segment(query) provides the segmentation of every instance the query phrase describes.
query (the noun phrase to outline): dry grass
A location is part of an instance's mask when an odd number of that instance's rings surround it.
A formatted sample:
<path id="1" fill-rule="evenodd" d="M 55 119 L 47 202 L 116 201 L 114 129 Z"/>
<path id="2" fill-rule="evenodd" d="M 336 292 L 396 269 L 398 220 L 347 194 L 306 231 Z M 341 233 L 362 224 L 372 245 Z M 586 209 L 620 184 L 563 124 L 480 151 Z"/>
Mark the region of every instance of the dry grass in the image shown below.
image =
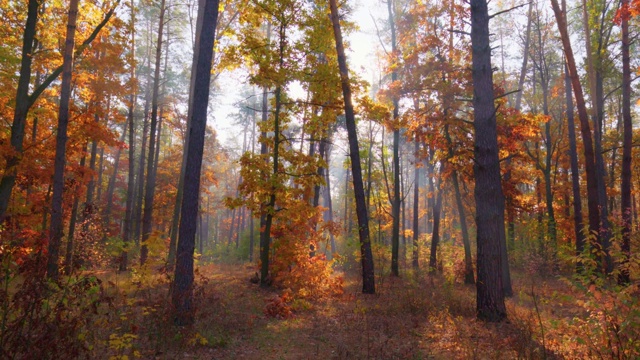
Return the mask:
<path id="1" fill-rule="evenodd" d="M 542 279 L 514 274 L 514 297 L 507 301 L 509 321 L 497 324 L 483 323 L 475 319 L 475 287 L 449 283 L 443 276 L 406 273 L 400 278 L 385 277 L 380 281 L 377 295 L 361 295 L 357 276 L 345 274 L 345 292 L 342 296 L 307 300 L 295 299 L 288 304 L 294 313 L 291 317 L 280 319 L 265 316 L 263 311 L 268 300 L 280 293 L 276 290 L 264 290 L 249 281 L 254 269 L 245 265 L 209 265 L 200 268 L 202 293 L 196 324 L 191 328 L 178 329 L 172 326 L 168 318 L 167 291 L 166 282 L 159 277 L 152 281 L 144 289 L 131 284 L 130 279 L 120 277 L 116 286 L 113 277 L 107 283 L 111 286 L 115 305 L 105 310 L 96 326 L 103 329 L 87 337 L 93 348 L 89 358 L 107 358 L 124 355 L 148 359 L 442 359 L 526 359 L 589 358 L 589 352 L 576 344 L 570 319 L 586 316 L 584 311 L 574 303 L 577 296 L 562 282 L 554 278 Z M 136 335 L 129 344 L 117 349 L 109 338 L 113 333 L 121 340 L 126 333 Z"/>

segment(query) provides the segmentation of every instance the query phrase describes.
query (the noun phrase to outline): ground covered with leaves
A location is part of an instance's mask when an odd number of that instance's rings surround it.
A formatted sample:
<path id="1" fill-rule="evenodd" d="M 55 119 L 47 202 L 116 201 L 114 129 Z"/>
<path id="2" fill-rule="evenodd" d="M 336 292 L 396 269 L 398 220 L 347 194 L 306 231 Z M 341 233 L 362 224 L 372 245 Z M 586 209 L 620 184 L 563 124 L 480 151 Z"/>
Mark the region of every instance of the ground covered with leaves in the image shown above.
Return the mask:
<path id="1" fill-rule="evenodd" d="M 256 268 L 246 265 L 209 265 L 198 268 L 198 311 L 196 324 L 181 329 L 172 325 L 168 297 L 169 280 L 155 269 L 148 274 L 137 272 L 122 274 L 99 272 L 89 274 L 94 280 L 85 284 L 94 300 L 84 305 L 78 304 L 79 313 L 63 312 L 59 319 L 82 319 L 70 329 L 74 336 L 68 341 L 78 346 L 74 357 L 97 359 L 433 359 L 471 359 L 634 358 L 638 353 L 638 309 L 624 299 L 602 291 L 594 285 L 584 287 L 558 277 L 541 278 L 529 276 L 523 271 L 514 271 L 514 296 L 507 301 L 509 320 L 496 325 L 475 320 L 475 287 L 462 284 L 437 274 L 405 273 L 400 279 L 382 275 L 378 279 L 376 295 L 361 295 L 357 274 L 337 273 L 344 278 L 341 292 L 319 296 L 301 296 L 285 289 L 263 289 L 250 280 Z M 27 358 L 34 354 L 23 349 L 18 357 Z"/>

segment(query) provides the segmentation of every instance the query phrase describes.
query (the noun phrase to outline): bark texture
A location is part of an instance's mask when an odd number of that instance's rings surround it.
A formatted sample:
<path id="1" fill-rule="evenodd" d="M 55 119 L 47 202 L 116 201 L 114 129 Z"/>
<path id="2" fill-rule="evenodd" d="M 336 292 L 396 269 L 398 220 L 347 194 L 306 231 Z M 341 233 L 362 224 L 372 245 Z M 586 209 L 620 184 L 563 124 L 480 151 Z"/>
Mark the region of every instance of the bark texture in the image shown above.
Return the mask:
<path id="1" fill-rule="evenodd" d="M 474 94 L 473 98 L 475 142 L 474 149 L 475 162 L 474 171 L 476 182 L 474 193 L 476 204 L 477 249 L 477 315 L 479 319 L 495 322 L 504 320 L 506 316 L 502 278 L 501 242 L 505 242 L 504 215 L 504 198 L 502 190 L 497 138 L 491 59 L 491 49 L 489 37 L 489 16 L 486 0 L 471 0 L 471 12 L 472 67 Z"/>
<path id="2" fill-rule="evenodd" d="M 182 202 L 175 271 L 172 295 L 172 303 L 175 311 L 174 321 L 178 326 L 191 325 L 194 321 L 193 287 L 194 275 L 194 255 L 200 188 L 200 180 L 209 96 L 213 50 L 218 14 L 219 0 L 206 0 L 204 7 L 203 26 L 199 42 L 199 51 L 197 60 L 192 66 L 196 68 L 193 100 L 189 131 L 189 143 L 185 169 L 185 182 L 183 202 Z"/>

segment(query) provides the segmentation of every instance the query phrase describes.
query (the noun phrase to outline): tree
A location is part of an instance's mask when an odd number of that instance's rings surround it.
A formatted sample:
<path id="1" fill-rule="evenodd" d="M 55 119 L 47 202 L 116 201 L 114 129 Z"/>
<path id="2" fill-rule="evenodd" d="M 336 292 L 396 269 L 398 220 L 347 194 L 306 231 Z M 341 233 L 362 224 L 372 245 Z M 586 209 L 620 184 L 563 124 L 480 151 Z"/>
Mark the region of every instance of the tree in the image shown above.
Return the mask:
<path id="1" fill-rule="evenodd" d="M 130 8 L 131 12 L 130 24 L 131 38 L 130 69 L 130 77 L 131 93 L 128 106 L 127 120 L 128 124 L 128 141 L 129 145 L 128 158 L 128 176 L 126 197 L 125 214 L 122 238 L 124 243 L 125 248 L 122 252 L 119 267 L 119 271 L 125 271 L 128 265 L 128 247 L 131 241 L 132 230 L 134 193 L 135 189 L 135 137 L 134 114 L 136 103 L 137 90 L 135 64 L 135 9 L 134 0 L 131 0 Z"/>
<path id="2" fill-rule="evenodd" d="M 0 223 L 4 222 L 9 202 L 16 180 L 17 170 L 23 150 L 23 146 L 27 116 L 30 109 L 43 92 L 58 78 L 63 71 L 64 62 L 54 70 L 41 82 L 34 87 L 33 92 L 29 95 L 29 90 L 31 75 L 31 66 L 33 58 L 33 47 L 38 19 L 38 7 L 40 2 L 36 0 L 30 0 L 28 4 L 28 11 L 23 40 L 20 71 L 16 93 L 16 101 L 11 131 L 11 138 L 10 143 L 13 151 L 7 156 L 4 172 L 0 181 Z M 108 23 L 119 4 L 118 0 L 92 32 L 76 50 L 74 57 L 78 58 L 98 35 L 103 27 Z"/>
<path id="3" fill-rule="evenodd" d="M 592 137 L 588 119 L 588 115 L 581 84 L 568 32 L 565 14 L 562 11 L 557 0 L 551 0 L 552 7 L 554 12 L 561 38 L 567 66 L 573 89 L 577 107 L 583 143 L 583 150 L 585 161 L 585 166 L 587 185 L 587 196 L 589 216 L 589 234 L 593 231 L 597 232 L 600 227 L 600 217 L 598 199 L 598 193 L 595 164 L 595 160 Z"/>
<path id="4" fill-rule="evenodd" d="M 621 205 L 623 225 L 622 232 L 622 244 L 621 249 L 623 253 L 623 262 L 621 271 L 618 279 L 621 284 L 628 284 L 630 281 L 630 275 L 629 270 L 626 266 L 631 253 L 631 246 L 632 208 L 631 186 L 632 164 L 632 139 L 633 131 L 631 113 L 631 80 L 630 57 L 629 16 L 629 0 L 622 0 L 619 17 L 622 30 L 622 65 L 623 69 L 622 76 L 622 110 L 624 134 L 623 135 L 623 149 L 621 189 Z"/>
<path id="5" fill-rule="evenodd" d="M 505 242 L 504 215 L 504 197 L 502 191 L 496 127 L 496 109 L 494 103 L 494 93 L 491 62 L 491 47 L 489 37 L 489 14 L 486 0 L 471 0 L 471 34 L 472 54 L 474 126 L 474 162 L 477 240 L 477 315 L 479 319 L 494 322 L 506 319 L 506 311 L 502 284 L 501 255 L 501 242 Z"/>
<path id="6" fill-rule="evenodd" d="M 5 214 L 7 210 L 12 189 L 15 183 L 17 167 L 19 160 L 18 155 L 22 152 L 26 118 L 29 107 L 29 88 L 31 76 L 32 53 L 38 18 L 38 10 L 40 3 L 38 0 L 29 0 L 27 18 L 24 31 L 23 40 L 20 72 L 16 94 L 16 101 L 13 121 L 11 129 L 11 145 L 18 154 L 9 157 L 5 168 L 5 172 L 0 183 L 0 225 L 4 220 Z"/>
<path id="7" fill-rule="evenodd" d="M 174 308 L 174 321 L 178 326 L 190 325 L 194 322 L 193 286 L 194 276 L 193 267 L 197 218 L 199 203 L 201 170 L 205 135 L 214 41 L 219 8 L 219 0 L 205 0 L 204 7 L 201 33 L 197 47 L 197 59 L 192 66 L 196 68 L 193 90 L 192 117 L 189 122 L 189 141 L 186 160 L 184 196 L 182 202 L 175 272 L 172 293 L 172 301 Z"/>
<path id="8" fill-rule="evenodd" d="M 69 121 L 69 106 L 71 94 L 71 81 L 73 65 L 73 55 L 75 44 L 75 34 L 79 0 L 71 0 L 69 6 L 67 29 L 64 51 L 63 66 L 58 122 L 56 141 L 56 151 L 54 169 L 53 190 L 51 210 L 51 214 L 50 237 L 48 249 L 47 272 L 48 277 L 54 279 L 58 279 L 58 262 L 60 242 L 63 235 L 63 209 L 64 175 L 66 159 L 66 155 L 67 129 Z"/>
<path id="9" fill-rule="evenodd" d="M 345 54 L 336 0 L 329 0 L 331 18 L 336 45 L 344 103 L 349 145 L 349 152 L 352 168 L 352 172 L 356 204 L 356 212 L 358 220 L 358 229 L 360 244 L 363 284 L 363 293 L 370 294 L 375 294 L 375 285 L 374 268 L 369 231 L 369 224 L 362 178 L 362 173 L 360 161 L 358 139 L 357 135 L 354 111 L 352 103 L 348 69 Z"/>
<path id="10" fill-rule="evenodd" d="M 400 160 L 399 156 L 400 140 L 400 124 L 398 123 L 399 113 L 399 104 L 398 97 L 395 93 L 392 98 L 393 108 L 393 173 L 394 177 L 393 184 L 392 211 L 393 224 L 392 225 L 392 241 L 391 239 L 392 248 L 391 271 L 393 276 L 399 276 L 398 262 L 399 254 L 400 215 L 400 206 L 401 202 L 400 193 Z M 392 10 L 393 0 L 387 0 L 388 17 L 389 25 L 391 32 L 391 44 L 394 63 L 391 65 L 393 69 L 391 73 L 391 81 L 396 83 L 398 76 L 395 67 L 395 58 L 397 55 L 396 32 L 394 20 L 394 14 Z"/>
<path id="11" fill-rule="evenodd" d="M 147 164 L 147 172 L 144 199 L 144 209 L 142 221 L 142 239 L 140 253 L 140 263 L 144 264 L 146 260 L 148 253 L 146 242 L 151 234 L 151 224 L 153 209 L 156 181 L 156 174 L 154 170 L 155 160 L 155 147 L 160 145 L 156 143 L 156 136 L 158 121 L 158 107 L 160 79 L 160 70 L 166 7 L 165 0 L 162 0 L 160 4 L 160 13 L 158 29 L 158 34 L 156 46 L 155 63 L 153 82 L 153 88 L 151 110 L 151 119 L 149 141 L 149 150 Z"/>

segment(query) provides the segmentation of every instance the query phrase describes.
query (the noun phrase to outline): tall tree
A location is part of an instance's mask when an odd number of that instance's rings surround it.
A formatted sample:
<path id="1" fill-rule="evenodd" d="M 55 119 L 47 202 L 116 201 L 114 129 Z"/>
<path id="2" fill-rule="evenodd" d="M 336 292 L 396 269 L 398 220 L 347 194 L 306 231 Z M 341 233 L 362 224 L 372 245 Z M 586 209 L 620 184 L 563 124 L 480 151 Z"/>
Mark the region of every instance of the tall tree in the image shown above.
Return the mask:
<path id="1" fill-rule="evenodd" d="M 4 173 L 0 182 L 0 224 L 4 221 L 5 214 L 7 210 L 12 190 L 16 180 L 17 168 L 19 161 L 19 154 L 22 152 L 27 113 L 29 108 L 29 88 L 31 76 L 31 67 L 33 56 L 33 48 L 38 18 L 38 9 L 40 4 L 40 0 L 29 0 L 27 16 L 24 32 L 21 59 L 20 71 L 16 93 L 16 98 L 13 122 L 11 129 L 11 145 L 17 154 L 8 157 L 7 160 Z"/>
<path id="2" fill-rule="evenodd" d="M 189 142 L 185 170 L 185 182 L 183 202 L 182 202 L 174 282 L 172 293 L 172 301 L 175 313 L 174 321 L 178 326 L 191 325 L 194 320 L 193 288 L 194 274 L 193 270 L 196 228 L 199 203 L 201 170 L 204 145 L 213 53 L 213 47 L 218 16 L 219 0 L 205 0 L 204 7 L 201 34 L 197 45 L 198 49 L 198 56 L 193 65 L 196 69 L 193 89 L 192 116 L 189 122 Z"/>
<path id="3" fill-rule="evenodd" d="M 76 26 L 79 0 L 71 0 L 69 6 L 68 18 L 63 60 L 63 67 L 57 128 L 52 200 L 51 209 L 51 220 L 48 251 L 47 270 L 47 277 L 57 280 L 59 271 L 58 266 L 58 262 L 60 242 L 63 235 L 63 208 L 64 174 L 66 159 L 66 155 L 67 129 L 69 121 L 69 106 L 71 95 L 71 85 L 74 54 Z"/>
<path id="4" fill-rule="evenodd" d="M 336 0 L 329 0 L 331 18 L 336 45 L 341 82 L 343 92 L 345 111 L 346 123 L 349 145 L 349 152 L 352 168 L 352 172 L 356 205 L 356 212 L 358 220 L 358 230 L 360 242 L 361 258 L 363 282 L 363 293 L 370 294 L 375 294 L 375 286 L 374 267 L 369 230 L 369 222 L 363 184 L 358 141 L 354 111 L 352 103 L 348 69 L 343 43 L 338 11 Z"/>
<path id="5" fill-rule="evenodd" d="M 471 28 L 474 120 L 474 153 L 475 161 L 474 165 L 477 239 L 477 318 L 488 321 L 503 321 L 506 317 L 506 311 L 502 281 L 501 254 L 501 242 L 505 242 L 504 215 L 504 198 L 502 190 L 496 126 L 496 109 L 494 103 L 494 93 L 491 62 L 491 53 L 488 6 L 486 0 L 471 0 Z"/>
<path id="6" fill-rule="evenodd" d="M 561 37 L 566 63 L 575 97 L 583 144 L 583 152 L 585 160 L 585 168 L 587 184 L 587 196 L 589 216 L 589 233 L 598 231 L 600 227 L 600 216 L 598 198 L 598 192 L 596 174 L 594 149 L 587 111 L 582 88 L 568 32 L 566 20 L 566 14 L 561 9 L 557 0 L 551 0 L 553 10 Z"/>
<path id="7" fill-rule="evenodd" d="M 0 185 L 0 223 L 4 222 L 10 198 L 16 181 L 17 169 L 21 159 L 27 116 L 29 110 L 40 96 L 63 72 L 64 63 L 58 67 L 42 81 L 37 83 L 30 95 L 29 91 L 31 75 L 31 66 L 33 58 L 33 47 L 36 31 L 40 1 L 36 0 L 29 0 L 27 18 L 23 38 L 23 45 L 21 55 L 21 62 L 13 121 L 12 123 L 10 144 L 14 152 L 8 155 Z M 77 59 L 98 35 L 103 27 L 108 23 L 120 1 L 116 0 L 116 2 L 103 19 L 77 49 L 74 55 Z"/>
<path id="8" fill-rule="evenodd" d="M 155 147 L 160 145 L 156 143 L 156 137 L 158 121 L 160 74 L 161 59 L 166 7 L 165 0 L 162 0 L 160 4 L 160 14 L 159 19 L 155 58 L 155 66 L 154 70 L 151 111 L 151 118 L 149 140 L 149 150 L 147 164 L 147 173 L 144 200 L 144 209 L 142 221 L 142 237 L 140 253 L 140 263 L 145 264 L 148 254 L 148 250 L 146 242 L 149 238 L 151 233 L 153 208 L 155 191 L 156 180 L 154 168 L 155 162 Z"/>
<path id="9" fill-rule="evenodd" d="M 180 175 L 174 208 L 170 233 L 170 240 L 168 258 L 168 263 L 171 268 L 174 265 L 175 261 L 179 222 L 181 210 L 181 205 L 183 197 L 184 183 L 186 160 L 189 138 L 189 132 L 187 131 L 184 139 L 183 154 Z M 199 43 L 202 26 L 203 13 L 204 9 L 204 0 L 198 0 L 198 10 L 196 20 L 196 26 L 195 37 L 193 45 L 193 54 L 192 63 L 195 64 L 197 60 L 199 47 L 196 45 Z M 194 92 L 193 89 L 195 82 L 195 74 L 196 68 L 192 67 L 190 76 L 189 106 L 187 111 L 193 111 L 192 105 Z M 187 115 L 187 122 L 192 117 L 189 112 Z M 189 129 L 189 123 L 187 123 L 187 129 Z"/>
<path id="10" fill-rule="evenodd" d="M 392 248 L 391 271 L 393 276 L 399 276 L 398 262 L 399 254 L 400 215 L 400 205 L 401 201 L 400 194 L 400 160 L 399 156 L 400 138 L 400 126 L 398 122 L 399 114 L 399 104 L 398 97 L 395 93 L 392 98 L 393 108 L 393 173 L 394 177 L 393 186 L 392 209 L 392 238 L 391 240 Z M 395 64 L 397 55 L 396 32 L 395 26 L 392 0 L 387 0 L 388 20 L 391 33 L 392 60 L 393 62 L 392 67 L 391 78 L 392 82 L 396 82 L 398 77 Z"/>
<path id="11" fill-rule="evenodd" d="M 631 113 L 631 80 L 630 57 L 629 16 L 629 0 L 622 0 L 622 3 L 619 16 L 622 30 L 622 65 L 623 69 L 622 78 L 622 94 L 623 138 L 623 149 L 621 189 L 621 207 L 623 223 L 622 232 L 622 244 L 621 249 L 623 253 L 623 262 L 621 271 L 618 279 L 620 283 L 625 284 L 629 283 L 630 279 L 629 269 L 625 266 L 628 262 L 631 249 L 630 245 L 632 221 L 631 194 L 632 137 L 633 131 Z"/>
<path id="12" fill-rule="evenodd" d="M 136 103 L 137 91 L 136 75 L 135 56 L 135 24 L 136 14 L 134 0 L 131 0 L 130 8 L 131 12 L 130 24 L 131 40 L 131 53 L 129 54 L 130 64 L 130 78 L 131 94 L 129 100 L 127 116 L 128 128 L 128 141 L 129 145 L 128 160 L 128 174 L 127 189 L 125 207 L 125 214 L 122 239 L 125 247 L 121 255 L 119 266 L 119 271 L 126 271 L 128 264 L 128 247 L 131 240 L 132 231 L 133 211 L 135 188 L 135 136 L 134 115 Z"/>

